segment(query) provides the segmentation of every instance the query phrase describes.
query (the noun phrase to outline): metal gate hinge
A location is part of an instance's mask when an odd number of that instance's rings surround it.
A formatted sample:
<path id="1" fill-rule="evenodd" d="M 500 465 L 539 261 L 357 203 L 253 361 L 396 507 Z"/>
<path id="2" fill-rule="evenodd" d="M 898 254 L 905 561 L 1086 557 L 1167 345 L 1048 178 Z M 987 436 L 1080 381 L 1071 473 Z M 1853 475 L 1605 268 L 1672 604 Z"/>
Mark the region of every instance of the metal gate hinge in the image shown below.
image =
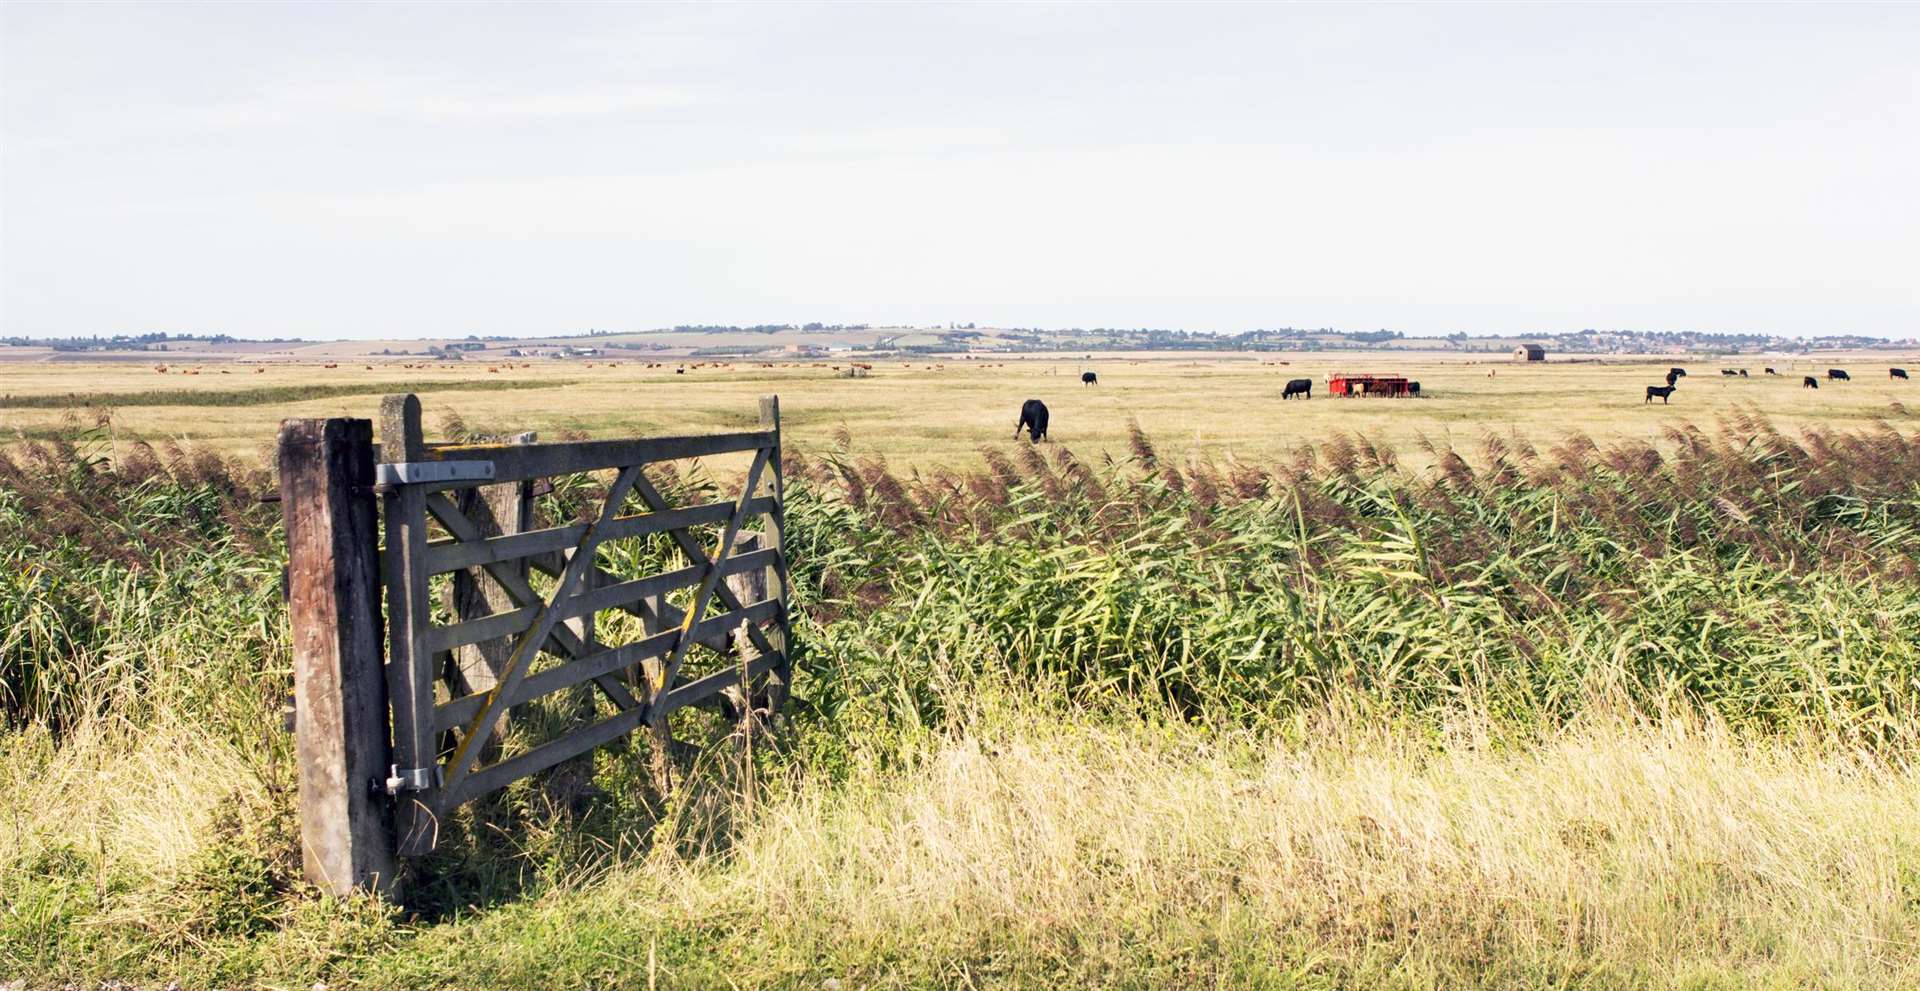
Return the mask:
<path id="1" fill-rule="evenodd" d="M 432 482 L 487 480 L 495 477 L 495 464 L 491 461 L 423 461 L 417 462 L 383 463 L 376 465 L 376 484 L 384 486 Z"/>
<path id="2" fill-rule="evenodd" d="M 443 781 L 441 768 L 437 765 L 403 770 L 396 765 L 390 765 L 390 773 L 384 783 L 386 795 L 397 795 L 402 791 L 422 791 L 441 786 Z"/>

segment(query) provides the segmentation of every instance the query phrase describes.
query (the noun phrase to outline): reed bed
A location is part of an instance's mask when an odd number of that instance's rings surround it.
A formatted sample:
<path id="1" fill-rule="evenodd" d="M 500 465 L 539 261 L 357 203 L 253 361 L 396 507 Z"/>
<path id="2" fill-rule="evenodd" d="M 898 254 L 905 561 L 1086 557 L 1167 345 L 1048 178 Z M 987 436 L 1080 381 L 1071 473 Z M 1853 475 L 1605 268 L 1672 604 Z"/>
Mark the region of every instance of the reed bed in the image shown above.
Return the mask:
<path id="1" fill-rule="evenodd" d="M 967 672 L 1007 669 L 1055 677 L 1085 698 L 1157 694 L 1183 713 L 1236 719 L 1346 701 L 1375 711 L 1448 713 L 1471 704 L 1516 727 L 1566 722 L 1596 694 L 1627 697 L 1646 711 L 1697 703 L 1740 728 L 1808 726 L 1860 745 L 1906 747 L 1914 741 L 1920 602 L 1915 599 L 1920 445 L 1890 427 L 1855 434 L 1813 429 L 1792 438 L 1751 417 L 1707 429 L 1675 429 L 1668 454 L 1646 444 L 1602 448 L 1578 436 L 1541 450 L 1517 438 L 1489 437 L 1479 452 L 1433 449 L 1437 470 L 1401 472 L 1392 451 L 1344 436 L 1275 466 L 1164 462 L 1136 429 L 1130 460 L 1088 466 L 1065 448 L 985 449 L 979 473 L 895 476 L 884 463 L 843 449 L 796 461 L 788 475 L 802 480 L 796 555 L 817 591 L 812 607 L 834 662 L 817 694 L 828 706 L 902 694 L 931 719 L 929 684 Z"/>

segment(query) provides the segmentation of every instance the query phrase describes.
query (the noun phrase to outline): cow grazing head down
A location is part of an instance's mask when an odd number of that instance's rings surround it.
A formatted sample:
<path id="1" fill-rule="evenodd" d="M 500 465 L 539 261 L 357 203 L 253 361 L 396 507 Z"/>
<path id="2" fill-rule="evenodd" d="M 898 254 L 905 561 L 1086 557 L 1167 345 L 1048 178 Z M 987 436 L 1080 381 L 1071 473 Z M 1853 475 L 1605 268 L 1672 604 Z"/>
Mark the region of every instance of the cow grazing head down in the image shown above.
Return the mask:
<path id="1" fill-rule="evenodd" d="M 1097 374 L 1091 371 L 1085 371 L 1081 376 L 1081 380 L 1084 385 L 1096 385 L 1098 381 Z"/>
<path id="2" fill-rule="evenodd" d="M 1307 399 L 1311 399 L 1311 379 L 1303 378 L 1297 378 L 1289 381 L 1284 388 L 1282 400 L 1292 399 L 1297 396 Z"/>
<path id="3" fill-rule="evenodd" d="M 1019 420 L 1016 426 L 1015 438 L 1023 428 L 1029 432 L 1032 442 L 1039 443 L 1046 437 L 1049 415 L 1048 407 L 1038 399 L 1028 399 L 1022 404 Z"/>
<path id="4" fill-rule="evenodd" d="M 1803 388 L 1819 389 L 1819 385 L 1818 380 L 1812 376 L 1803 376 Z"/>

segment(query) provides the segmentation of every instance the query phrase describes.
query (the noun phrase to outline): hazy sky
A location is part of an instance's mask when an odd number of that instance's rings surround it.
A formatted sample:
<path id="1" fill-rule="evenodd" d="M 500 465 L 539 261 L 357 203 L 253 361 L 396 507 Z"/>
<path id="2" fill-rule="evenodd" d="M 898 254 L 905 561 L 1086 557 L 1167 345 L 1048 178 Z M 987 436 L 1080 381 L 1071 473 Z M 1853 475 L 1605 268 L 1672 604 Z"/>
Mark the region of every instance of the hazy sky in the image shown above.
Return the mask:
<path id="1" fill-rule="evenodd" d="M 678 323 L 839 322 L 1161 327 L 1232 331 L 1293 325 L 1445 334 L 1614 327 L 1920 336 L 1920 8 L 1885 6 L 550 6 L 36 6 L 0 5 L 0 333 L 47 335 L 152 331 L 359 337 L 641 329 Z"/>

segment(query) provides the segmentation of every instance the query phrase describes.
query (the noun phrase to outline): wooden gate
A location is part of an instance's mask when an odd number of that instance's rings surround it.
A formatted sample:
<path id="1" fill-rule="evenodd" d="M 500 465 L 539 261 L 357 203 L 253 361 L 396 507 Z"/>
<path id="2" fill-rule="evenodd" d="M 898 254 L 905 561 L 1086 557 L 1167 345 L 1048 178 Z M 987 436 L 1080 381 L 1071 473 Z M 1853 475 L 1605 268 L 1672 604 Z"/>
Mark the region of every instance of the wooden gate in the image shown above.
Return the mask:
<path id="1" fill-rule="evenodd" d="M 310 880 L 333 891 L 390 888 L 395 858 L 432 852 L 442 819 L 454 808 L 645 728 L 652 734 L 656 781 L 668 785 L 671 714 L 690 705 L 715 705 L 751 729 L 783 703 L 790 679 L 778 397 L 763 399 L 757 432 L 543 444 L 526 435 L 501 445 L 429 444 L 424 440 L 419 401 L 409 394 L 383 401 L 378 463 L 366 420 L 292 420 L 283 425 L 280 443 L 282 498 L 290 550 L 288 598 L 294 641 L 303 855 Z M 731 454 L 752 457 L 740 489 L 724 500 L 675 507 L 647 470 L 664 462 Z M 561 710 L 573 718 L 565 731 L 503 757 L 499 741 L 517 707 L 574 693 Z M 534 488 L 568 478 L 593 478 L 596 501 L 572 521 L 534 528 Z M 619 542 L 659 536 L 669 539 L 686 566 L 648 575 L 615 574 L 602 563 Z M 385 541 L 378 545 L 373 501 L 377 494 Z M 620 623 L 595 623 L 596 615 L 630 616 Z M 695 529 L 717 536 L 710 549 Z"/>

